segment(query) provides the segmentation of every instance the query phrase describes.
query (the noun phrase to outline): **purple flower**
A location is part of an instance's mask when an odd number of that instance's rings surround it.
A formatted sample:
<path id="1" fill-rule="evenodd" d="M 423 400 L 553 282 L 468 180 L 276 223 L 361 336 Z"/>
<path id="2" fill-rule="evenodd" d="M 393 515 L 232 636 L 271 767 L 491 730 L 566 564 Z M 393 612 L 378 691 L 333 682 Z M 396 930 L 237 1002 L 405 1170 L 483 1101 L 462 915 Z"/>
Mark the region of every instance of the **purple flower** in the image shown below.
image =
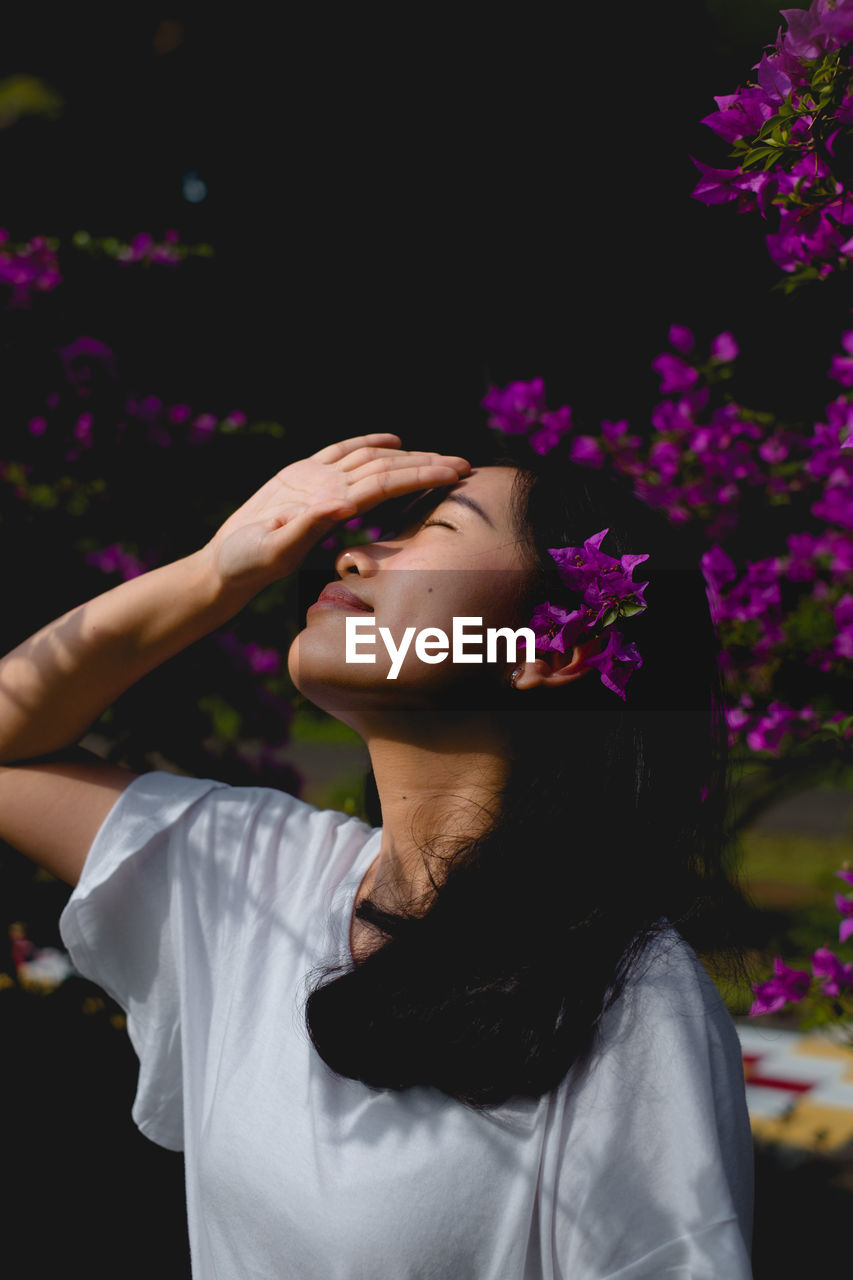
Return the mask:
<path id="1" fill-rule="evenodd" d="M 247 415 L 241 411 L 237 410 L 232 410 L 222 422 L 232 430 L 237 430 L 241 429 L 247 425 L 248 421 Z"/>
<path id="2" fill-rule="evenodd" d="M 820 8 L 820 30 L 834 37 L 840 46 L 853 39 L 853 6 L 841 0 L 833 7 L 825 3 Z"/>
<path id="3" fill-rule="evenodd" d="M 847 864 L 834 874 L 839 878 L 841 878 L 853 886 L 853 871 L 849 870 L 849 864 Z M 837 718 L 844 718 L 843 713 L 838 713 Z"/>
<path id="4" fill-rule="evenodd" d="M 691 193 L 692 197 L 708 205 L 720 204 L 737 199 L 741 201 L 741 211 L 755 206 L 755 200 L 745 193 L 744 176 L 739 169 L 716 169 L 691 157 L 695 166 L 700 170 L 701 178 Z"/>
<path id="5" fill-rule="evenodd" d="M 629 554 L 617 559 L 602 552 L 599 547 L 610 529 L 604 529 L 585 541 L 583 547 L 549 548 L 549 553 L 556 562 L 561 580 L 569 589 L 585 592 L 590 585 L 598 585 L 599 579 L 607 574 L 607 587 L 624 596 L 632 595 L 640 586 L 630 580 L 635 567 L 649 558 L 648 554 Z M 649 583 L 642 583 L 642 589 Z"/>
<path id="6" fill-rule="evenodd" d="M 786 540 L 789 551 L 789 555 L 785 575 L 790 581 L 801 582 L 814 580 L 816 571 L 814 561 L 817 540 L 811 533 L 790 534 Z"/>
<path id="7" fill-rule="evenodd" d="M 758 451 L 759 456 L 765 461 L 771 464 L 776 464 L 785 460 L 789 452 L 789 448 L 778 435 L 774 435 L 760 445 Z"/>
<path id="8" fill-rule="evenodd" d="M 28 424 L 28 430 L 32 435 L 37 437 L 43 435 L 47 429 L 47 422 L 45 418 L 41 417 L 33 417 Z"/>
<path id="9" fill-rule="evenodd" d="M 790 732 L 797 721 L 814 719 L 811 708 L 805 708 L 798 712 L 778 701 L 770 703 L 764 716 L 760 718 L 755 728 L 748 733 L 746 738 L 747 744 L 753 751 L 766 750 L 772 752 L 777 752 L 783 738 Z"/>
<path id="10" fill-rule="evenodd" d="M 725 717 L 728 728 L 736 732 L 742 730 L 749 722 L 751 718 L 749 712 L 745 707 L 738 705 L 739 706 L 725 708 Z"/>
<path id="11" fill-rule="evenodd" d="M 687 355 L 694 349 L 695 343 L 695 339 L 691 330 L 684 326 L 673 324 L 670 328 L 668 334 L 668 339 L 671 345 L 682 355 Z"/>
<path id="12" fill-rule="evenodd" d="M 711 348 L 711 355 L 712 359 L 721 363 L 730 363 L 739 355 L 739 348 L 732 334 L 728 332 L 719 333 L 712 341 Z"/>
<path id="13" fill-rule="evenodd" d="M 651 362 L 651 366 L 661 377 L 660 391 L 663 395 L 688 391 L 697 381 L 699 376 L 697 371 L 678 357 L 664 352 Z"/>
<path id="14" fill-rule="evenodd" d="M 844 580 L 848 574 L 853 573 L 853 542 L 847 537 L 839 532 L 830 530 L 820 539 L 815 543 L 815 554 L 828 557 L 829 561 L 828 567 L 831 574 Z"/>
<path id="15" fill-rule="evenodd" d="M 77 420 L 73 432 L 73 437 L 82 444 L 84 448 L 91 447 L 93 442 L 92 437 L 93 414 L 87 412 L 80 415 Z"/>
<path id="16" fill-rule="evenodd" d="M 259 674 L 270 674 L 274 675 L 279 672 L 281 663 L 281 656 L 277 650 L 264 648 L 251 641 L 245 648 L 245 656 L 252 671 Z"/>
<path id="17" fill-rule="evenodd" d="M 31 291 L 48 291 L 57 287 L 62 281 L 55 250 L 51 248 L 45 237 L 35 237 L 19 250 L 8 246 L 8 236 L 4 233 L 0 245 L 0 284 L 10 285 L 13 291 L 10 306 L 29 306 Z"/>
<path id="18" fill-rule="evenodd" d="M 773 103 L 762 87 L 742 89 L 731 95 L 715 96 L 718 110 L 703 118 L 703 122 L 727 142 L 735 142 L 741 138 L 754 136 L 774 112 Z"/>
<path id="19" fill-rule="evenodd" d="M 807 971 L 789 968 L 778 956 L 774 961 L 774 977 L 766 982 L 752 985 L 756 998 L 749 1011 L 749 1016 L 754 1017 L 776 1012 L 783 1008 L 785 1004 L 798 1002 L 806 996 L 811 982 L 811 977 Z"/>
<path id="20" fill-rule="evenodd" d="M 747 621 L 768 616 L 781 605 L 781 594 L 779 582 L 782 563 L 781 558 L 772 557 L 758 562 L 747 562 L 746 571 L 736 588 L 729 592 L 730 616 L 736 621 Z"/>
<path id="21" fill-rule="evenodd" d="M 572 442 L 570 450 L 570 457 L 572 461 L 582 465 L 597 468 L 603 467 L 605 460 L 605 454 L 598 440 L 594 437 L 587 435 L 576 436 Z"/>
<path id="22" fill-rule="evenodd" d="M 846 529 L 853 530 L 853 489 L 843 488 L 839 486 L 827 487 L 822 498 L 811 506 L 810 511 L 815 515 L 829 523 L 837 524 Z"/>
<path id="23" fill-rule="evenodd" d="M 623 635 L 613 628 L 608 631 L 608 644 L 598 655 L 589 656 L 586 660 L 586 665 L 597 667 L 600 672 L 600 678 L 605 685 L 625 700 L 625 687 L 628 680 L 635 670 L 644 664 L 635 642 L 624 643 Z"/>
<path id="24" fill-rule="evenodd" d="M 836 907 L 843 918 L 839 930 L 839 941 L 843 943 L 853 934 L 853 898 L 840 894 L 835 894 L 835 901 Z"/>
<path id="25" fill-rule="evenodd" d="M 206 442 L 215 432 L 217 425 L 217 420 L 214 415 L 207 413 L 203 413 L 196 416 L 192 423 L 189 439 L 191 443 L 199 443 Z"/>
<path id="26" fill-rule="evenodd" d="M 848 387 L 853 386 L 853 356 L 832 355 L 830 367 L 828 371 L 829 377 L 838 382 L 841 386 Z"/>
<path id="27" fill-rule="evenodd" d="M 816 260 L 827 264 L 837 256 L 845 240 L 845 234 L 828 219 L 830 210 L 827 206 L 821 211 L 816 211 L 804 214 L 783 208 L 780 215 L 779 232 L 766 236 L 766 242 L 771 259 L 783 270 L 791 273 L 799 266 Z"/>
<path id="28" fill-rule="evenodd" d="M 833 617 L 837 632 L 834 644 L 835 653 L 840 657 L 847 659 L 853 658 L 853 595 L 847 593 L 839 599 L 833 611 Z"/>
<path id="29" fill-rule="evenodd" d="M 528 382 L 518 381 L 508 384 L 505 388 L 491 387 L 481 402 L 481 406 L 489 411 L 488 426 L 509 434 L 525 434 L 546 411 L 544 378 L 539 377 Z"/>
<path id="30" fill-rule="evenodd" d="M 118 377 L 112 350 L 104 343 L 99 340 L 84 336 L 75 340 L 58 351 L 68 383 L 77 388 L 90 384 L 95 373 L 103 373 L 112 379 Z"/>
<path id="31" fill-rule="evenodd" d="M 99 569 L 105 573 L 120 573 L 124 580 L 128 580 L 142 574 L 146 571 L 145 566 L 138 558 L 125 551 L 121 544 L 115 543 L 98 551 L 90 552 L 85 555 L 85 562 Z"/>
<path id="32" fill-rule="evenodd" d="M 701 557 L 701 568 L 707 584 L 715 591 L 719 591 L 737 577 L 737 571 L 733 562 L 726 552 L 719 546 L 714 546 Z"/>
<path id="33" fill-rule="evenodd" d="M 792 82 L 790 76 L 786 74 L 780 65 L 778 56 L 769 56 L 764 54 L 756 67 L 758 74 L 757 78 L 759 84 L 769 99 L 776 105 L 780 105 L 792 90 Z"/>
<path id="34" fill-rule="evenodd" d="M 124 263 L 144 262 L 177 265 L 181 260 L 181 251 L 176 247 L 177 235 L 173 230 L 165 234 L 163 243 L 157 244 L 150 233 L 141 233 L 135 236 L 129 244 L 118 251 L 115 256 L 117 261 Z"/>
<path id="35" fill-rule="evenodd" d="M 829 376 L 844 386 L 853 386 L 853 330 L 843 332 L 841 336 L 841 343 L 846 355 L 833 355 Z"/>
<path id="36" fill-rule="evenodd" d="M 541 427 L 530 435 L 529 442 L 532 448 L 542 456 L 558 443 L 562 436 L 571 430 L 571 410 L 569 406 L 563 406 L 554 411 L 546 411 L 540 415 Z"/>
<path id="37" fill-rule="evenodd" d="M 555 650 L 562 653 L 569 651 L 581 639 L 587 638 L 588 631 L 585 623 L 594 623 L 594 613 L 583 606 L 573 611 L 567 611 L 549 601 L 537 606 L 528 624 L 536 635 L 536 648 L 544 650 Z"/>
<path id="38" fill-rule="evenodd" d="M 782 39 L 782 47 L 799 58 L 808 59 L 820 57 L 823 53 L 835 49 L 853 37 L 853 13 L 849 4 L 844 3 L 836 4 L 834 0 L 814 0 L 808 10 L 795 9 L 779 10 L 788 23 L 788 30 Z"/>
<path id="39" fill-rule="evenodd" d="M 649 451 L 648 460 L 649 464 L 661 477 L 665 481 L 671 480 L 678 472 L 682 456 L 682 452 L 673 441 L 663 439 L 655 442 Z"/>
<path id="40" fill-rule="evenodd" d="M 845 964 L 830 950 L 824 947 L 817 950 L 813 955 L 812 964 L 813 975 L 821 982 L 823 993 L 829 996 L 840 996 L 844 990 L 853 988 L 853 964 Z"/>

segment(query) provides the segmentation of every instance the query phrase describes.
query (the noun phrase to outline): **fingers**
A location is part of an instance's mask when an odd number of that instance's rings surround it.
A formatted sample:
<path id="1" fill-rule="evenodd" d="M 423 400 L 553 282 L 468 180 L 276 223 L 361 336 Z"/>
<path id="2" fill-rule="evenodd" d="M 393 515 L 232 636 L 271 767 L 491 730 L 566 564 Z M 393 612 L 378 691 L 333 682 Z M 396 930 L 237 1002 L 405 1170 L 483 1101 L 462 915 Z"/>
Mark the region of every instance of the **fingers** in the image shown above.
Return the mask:
<path id="1" fill-rule="evenodd" d="M 336 469 L 351 474 L 353 481 L 365 478 L 387 469 L 410 468 L 416 466 L 434 466 L 439 465 L 452 470 L 458 474 L 465 474 L 471 469 L 468 461 L 460 456 L 439 454 L 433 452 L 401 451 L 391 451 L 374 448 L 361 448 L 344 458 Z"/>
<path id="2" fill-rule="evenodd" d="M 387 499 L 420 489 L 439 487 L 455 484 L 459 477 L 457 468 L 442 464 L 423 464 L 390 469 L 386 466 L 382 470 L 354 481 L 349 488 L 349 495 L 362 511 Z"/>
<path id="3" fill-rule="evenodd" d="M 400 447 L 401 439 L 393 433 L 381 432 L 351 438 L 329 445 L 312 455 L 314 460 L 325 464 L 336 462 L 357 449 L 368 447 L 378 447 L 391 448 Z"/>

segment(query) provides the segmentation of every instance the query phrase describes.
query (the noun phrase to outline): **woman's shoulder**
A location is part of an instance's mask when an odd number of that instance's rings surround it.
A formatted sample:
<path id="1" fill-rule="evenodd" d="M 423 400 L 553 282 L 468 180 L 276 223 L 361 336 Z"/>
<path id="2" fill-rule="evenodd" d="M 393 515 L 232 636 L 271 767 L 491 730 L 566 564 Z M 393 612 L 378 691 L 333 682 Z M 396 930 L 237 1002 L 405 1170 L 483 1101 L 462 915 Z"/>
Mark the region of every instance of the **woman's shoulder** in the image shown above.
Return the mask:
<path id="1" fill-rule="evenodd" d="M 276 824 L 285 823 L 346 831 L 354 836 L 361 834 L 367 837 L 373 829 L 358 817 L 333 808 L 320 808 L 285 790 L 267 785 L 234 785 L 221 780 L 183 775 L 166 770 L 152 770 L 137 776 L 121 794 L 109 816 L 119 821 L 140 821 L 153 828 L 169 828 L 184 818 L 205 817 L 240 824 L 250 817 L 256 820 L 261 817 Z"/>
<path id="2" fill-rule="evenodd" d="M 683 1021 L 720 1022 L 731 1027 L 732 1035 L 736 1034 L 721 994 L 701 959 L 677 929 L 666 921 L 661 921 L 645 939 L 634 958 L 619 994 L 611 1007 L 612 1021 L 621 1023 L 643 1021 L 651 1015 L 667 1024 Z"/>
<path id="3" fill-rule="evenodd" d="M 139 866 L 158 850 L 171 851 L 182 876 L 199 874 L 210 887 L 218 868 L 224 883 L 294 880 L 302 867 L 316 874 L 323 867 L 347 866 L 372 836 L 374 830 L 359 818 L 334 809 L 321 809 L 285 791 L 269 786 L 235 786 L 217 779 L 189 777 L 161 769 L 139 775 L 121 794 L 97 834 L 84 869 L 85 888 L 111 875 L 119 865 L 131 862 Z"/>
<path id="4" fill-rule="evenodd" d="M 722 1094 L 743 1079 L 742 1056 L 736 1028 L 718 989 L 696 952 L 674 927 L 665 922 L 646 940 L 630 971 L 619 994 L 601 1017 L 592 1058 L 621 1074 L 629 1069 L 636 1083 L 644 1079 L 653 1094 L 661 1081 L 690 1076 L 695 1089 Z"/>

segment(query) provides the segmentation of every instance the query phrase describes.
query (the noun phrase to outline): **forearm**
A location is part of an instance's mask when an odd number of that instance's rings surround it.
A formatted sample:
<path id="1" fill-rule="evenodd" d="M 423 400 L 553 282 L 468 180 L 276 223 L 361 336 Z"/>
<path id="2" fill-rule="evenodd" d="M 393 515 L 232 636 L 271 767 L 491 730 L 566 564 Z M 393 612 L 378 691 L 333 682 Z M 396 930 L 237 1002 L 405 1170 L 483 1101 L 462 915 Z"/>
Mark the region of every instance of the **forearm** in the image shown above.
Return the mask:
<path id="1" fill-rule="evenodd" d="M 100 715 L 123 692 L 151 670 L 233 617 L 250 600 L 252 592 L 223 591 L 206 554 L 199 552 L 128 581 L 75 608 L 38 631 L 0 661 L 0 764 L 21 761 L 74 745 Z"/>

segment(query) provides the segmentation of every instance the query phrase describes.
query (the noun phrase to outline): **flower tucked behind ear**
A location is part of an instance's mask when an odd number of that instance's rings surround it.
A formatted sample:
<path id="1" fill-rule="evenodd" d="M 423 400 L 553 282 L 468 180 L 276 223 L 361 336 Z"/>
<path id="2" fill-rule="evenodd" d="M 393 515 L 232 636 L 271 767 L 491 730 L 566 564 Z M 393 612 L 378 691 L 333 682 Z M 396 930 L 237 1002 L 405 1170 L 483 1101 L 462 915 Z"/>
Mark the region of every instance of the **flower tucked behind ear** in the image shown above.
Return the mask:
<path id="1" fill-rule="evenodd" d="M 621 633 L 613 629 L 609 636 L 607 646 L 597 655 L 586 658 L 586 665 L 599 667 L 601 681 L 625 700 L 625 685 L 635 669 L 643 665 L 643 661 L 635 643 L 630 641 L 626 644 Z"/>
<path id="2" fill-rule="evenodd" d="M 633 568 L 649 558 L 648 554 L 623 555 L 619 560 L 602 552 L 599 546 L 610 529 L 605 529 L 586 540 L 583 547 L 549 548 L 549 553 L 557 565 L 559 576 L 568 589 L 582 593 L 583 602 L 576 610 L 569 611 L 548 602 L 538 605 L 529 624 L 537 637 L 539 648 L 565 653 L 576 645 L 603 632 L 621 618 L 629 618 L 647 608 L 643 593 L 649 582 L 635 583 L 632 579 Z M 599 667 L 602 682 L 624 699 L 627 680 L 636 668 L 642 666 L 642 659 L 634 642 L 625 643 L 621 633 L 613 630 L 602 653 L 586 659 L 586 664 Z"/>

